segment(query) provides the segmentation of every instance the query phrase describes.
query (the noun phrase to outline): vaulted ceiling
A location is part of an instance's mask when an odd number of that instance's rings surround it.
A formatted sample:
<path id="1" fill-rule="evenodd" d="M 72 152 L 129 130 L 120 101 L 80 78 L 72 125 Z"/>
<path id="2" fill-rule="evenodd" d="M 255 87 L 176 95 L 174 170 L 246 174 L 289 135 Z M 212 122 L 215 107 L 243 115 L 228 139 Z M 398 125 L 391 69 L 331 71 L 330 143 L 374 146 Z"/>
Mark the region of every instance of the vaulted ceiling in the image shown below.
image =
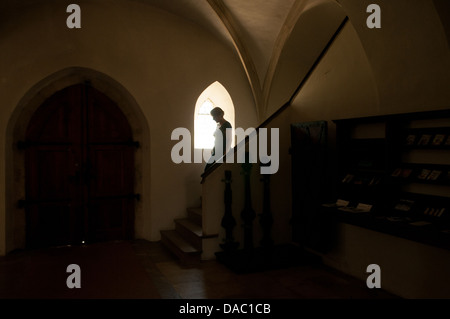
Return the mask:
<path id="1" fill-rule="evenodd" d="M 287 74 L 279 74 L 280 61 L 286 56 L 286 51 L 290 51 L 288 59 L 304 59 L 304 66 L 297 65 L 301 70 L 308 69 L 314 60 L 340 24 L 345 15 L 340 8 L 339 0 L 119 0 L 110 2 L 124 7 L 129 2 L 138 2 L 151 7 L 168 12 L 174 15 L 199 26 L 210 33 L 227 46 L 236 54 L 247 76 L 248 82 L 252 91 L 256 109 L 259 119 L 263 120 L 267 115 L 269 97 L 276 75 L 280 78 Z M 23 11 L 31 11 L 37 6 L 46 6 L 59 0 L 0 0 L 0 12 L 10 17 Z M 289 43 L 291 36 L 295 31 L 301 40 L 297 40 L 293 43 Z M 101 3 L 93 0 L 80 0 L 73 2 L 81 5 L 86 2 Z M 306 57 L 298 57 L 299 47 L 305 51 Z M 293 90 L 290 86 L 284 95 L 290 97 Z M 280 106 L 287 101 L 283 96 L 284 101 L 278 101 L 274 104 Z M 108 1 L 103 4 L 107 10 Z M 302 31 L 298 32 L 300 24 Z M 334 20 L 333 15 L 339 18 Z M 299 82 L 297 77 L 294 82 Z M 285 50 L 286 46 L 291 49 Z M 305 14 L 311 12 L 315 14 Z"/>
<path id="2" fill-rule="evenodd" d="M 351 21 L 364 50 L 369 53 L 368 58 L 373 68 L 379 68 L 384 70 L 386 50 L 393 51 L 402 63 L 403 51 L 399 44 L 405 42 L 405 34 L 400 26 L 408 25 L 409 38 L 417 38 L 418 31 L 422 32 L 421 39 L 429 38 L 428 31 L 432 26 L 434 31 L 444 34 L 448 46 L 450 46 L 450 1 L 446 0 L 419 1 L 409 10 L 410 0 L 401 0 L 395 1 L 381 0 L 388 13 L 385 20 L 390 19 L 391 31 L 382 33 L 369 31 L 365 26 L 367 15 L 365 8 L 369 2 L 357 0 L 116 0 L 110 2 L 122 5 L 135 1 L 165 11 L 199 26 L 210 33 L 234 52 L 240 61 L 251 88 L 259 120 L 263 120 L 291 97 L 295 90 L 335 33 L 341 26 L 343 21 Z M 9 17 L 25 9 L 31 10 L 35 6 L 48 4 L 51 0 L 0 0 L 0 12 Z M 402 12 L 422 14 L 422 22 L 426 21 L 428 27 L 421 30 L 421 23 L 410 24 L 409 15 Z M 417 48 L 411 52 L 420 58 L 423 45 L 417 40 Z M 383 50 L 376 50 L 375 46 L 380 43 L 384 45 Z M 93 0 L 79 0 L 78 2 L 101 3 Z M 436 24 L 436 18 L 442 25 L 443 33 Z M 392 68 L 386 68 L 388 74 Z M 435 12 L 429 9 L 434 6 Z M 396 60 L 389 56 L 389 60 Z M 387 82 L 379 80 L 381 84 Z M 427 10 L 424 14 L 423 7 Z"/>
<path id="3" fill-rule="evenodd" d="M 274 0 L 270 1 L 264 0 L 247 1 L 237 0 L 178 0 L 174 1 L 160 0 L 145 0 L 145 2 L 186 18 L 210 31 L 230 46 L 235 48 L 242 58 L 251 60 L 260 79 L 264 78 L 276 41 L 285 26 L 288 15 L 294 8 L 295 2 L 309 2 L 304 0 Z"/>
<path id="4" fill-rule="evenodd" d="M 178 0 L 174 1 L 160 0 L 141 0 L 146 3 L 185 18 L 199 25 L 208 30 L 234 50 L 239 57 L 246 73 L 252 90 L 256 106 L 261 119 L 265 117 L 264 113 L 267 107 L 268 96 L 282 52 L 301 15 L 312 8 L 322 5 L 332 6 L 337 8 L 341 6 L 334 0 L 254 0 L 250 1 L 236 0 Z M 314 37 L 313 32 L 310 37 Z"/>

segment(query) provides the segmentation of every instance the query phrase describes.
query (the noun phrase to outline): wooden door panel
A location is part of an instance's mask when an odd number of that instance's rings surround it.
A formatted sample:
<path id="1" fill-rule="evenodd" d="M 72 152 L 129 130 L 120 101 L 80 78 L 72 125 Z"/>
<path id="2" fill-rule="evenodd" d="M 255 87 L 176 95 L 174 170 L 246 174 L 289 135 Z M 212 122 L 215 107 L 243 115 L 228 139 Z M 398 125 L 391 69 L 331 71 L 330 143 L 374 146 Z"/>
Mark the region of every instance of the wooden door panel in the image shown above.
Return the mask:
<path id="1" fill-rule="evenodd" d="M 93 88 L 83 85 L 75 85 L 58 92 L 47 100 L 34 114 L 27 129 L 26 156 L 27 238 L 28 245 L 32 247 L 76 243 L 86 240 L 93 241 L 131 238 L 133 231 L 134 203 L 130 196 L 134 193 L 134 150 L 127 142 L 132 141 L 131 129 L 124 115 L 116 104 L 103 94 Z"/>
<path id="2" fill-rule="evenodd" d="M 88 131 L 89 143 L 104 144 L 123 142 L 130 141 L 132 140 L 131 128 L 125 116 L 118 106 L 115 103 L 102 93 L 96 90 L 89 89 L 88 112 Z"/>
<path id="3" fill-rule="evenodd" d="M 70 144 L 81 144 L 81 128 L 80 123 L 82 115 L 80 106 L 82 103 L 82 86 L 74 86 L 58 92 L 44 102 L 44 103 L 33 116 L 27 129 L 27 141 L 32 143 L 37 142 L 41 144 L 49 143 Z"/>
<path id="4" fill-rule="evenodd" d="M 73 242 L 74 233 L 73 229 L 74 219 L 72 208 L 69 202 L 46 202 L 44 203 L 34 204 L 30 206 L 27 213 L 28 225 L 27 234 L 29 241 L 29 247 L 55 246 L 68 244 Z"/>
<path id="5" fill-rule="evenodd" d="M 132 147 L 112 145 L 101 145 L 97 146 L 91 146 L 90 156 L 91 176 L 90 180 L 89 193 L 90 198 L 89 205 L 89 221 L 90 237 L 96 240 L 110 240 L 116 238 L 128 239 L 132 237 L 130 229 L 130 224 L 133 217 L 134 208 L 133 201 L 130 197 L 133 193 L 133 179 L 134 171 L 133 158 L 134 152 Z"/>
<path id="6" fill-rule="evenodd" d="M 90 196 L 94 198 L 97 197 L 130 195 L 133 194 L 133 151 L 130 147 L 122 146 L 91 146 L 90 157 Z"/>
<path id="7" fill-rule="evenodd" d="M 103 199 L 91 200 L 89 204 L 89 229 L 90 231 L 89 240 L 94 241 L 110 240 L 114 238 L 117 239 L 128 239 L 132 238 L 132 232 L 133 226 L 132 224 L 133 216 L 129 213 L 134 210 L 134 204 L 133 199 L 127 198 L 119 198 L 115 199 Z"/>
<path id="8" fill-rule="evenodd" d="M 29 205 L 27 209 L 27 242 L 29 247 L 51 246 L 69 244 L 81 241 L 82 219 L 81 205 L 79 197 L 80 192 L 77 174 L 75 152 L 65 146 L 36 146 L 28 149 L 27 190 L 27 198 Z"/>
<path id="9" fill-rule="evenodd" d="M 74 180 L 76 175 L 74 154 L 71 150 L 65 146 L 42 146 L 38 147 L 34 147 L 29 150 L 29 168 L 28 172 L 29 178 L 29 183 L 28 196 L 31 201 L 37 199 L 46 201 L 51 200 L 59 200 L 63 199 L 70 200 L 75 194 Z"/>

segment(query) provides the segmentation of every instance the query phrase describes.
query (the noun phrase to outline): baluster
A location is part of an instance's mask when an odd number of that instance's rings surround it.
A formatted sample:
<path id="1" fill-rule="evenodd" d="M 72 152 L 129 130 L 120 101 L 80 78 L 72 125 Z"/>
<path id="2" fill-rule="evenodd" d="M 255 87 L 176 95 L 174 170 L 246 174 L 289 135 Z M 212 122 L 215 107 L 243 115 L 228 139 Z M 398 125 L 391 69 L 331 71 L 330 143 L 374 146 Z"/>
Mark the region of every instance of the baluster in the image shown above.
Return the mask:
<path id="1" fill-rule="evenodd" d="M 226 235 L 224 243 L 219 246 L 226 252 L 230 252 L 236 250 L 239 244 L 239 243 L 234 241 L 233 234 L 233 229 L 236 225 L 236 222 L 232 214 L 232 210 L 231 206 L 232 202 L 232 194 L 231 185 L 232 181 L 231 176 L 231 171 L 226 170 L 225 173 L 225 179 L 221 180 L 225 183 L 224 199 L 225 209 L 225 213 L 223 217 L 221 222 L 221 226 L 225 229 Z"/>
<path id="2" fill-rule="evenodd" d="M 253 165 L 249 161 L 249 153 L 246 153 L 246 158 L 245 163 L 242 164 L 243 172 L 245 183 L 245 205 L 243 210 L 241 213 L 241 217 L 244 222 L 244 251 L 248 252 L 252 251 L 254 247 L 253 240 L 253 220 L 255 219 L 256 215 L 252 207 L 251 199 L 250 178 L 251 170 Z"/>
<path id="3" fill-rule="evenodd" d="M 260 242 L 263 247 L 269 247 L 273 245 L 273 241 L 271 237 L 271 230 L 273 223 L 273 218 L 271 210 L 270 191 L 270 174 L 264 174 L 261 179 L 263 183 L 263 211 L 260 215 L 260 224 L 262 228 L 263 232 L 263 236 Z M 270 162 L 266 164 L 261 164 L 261 166 L 270 166 Z"/>

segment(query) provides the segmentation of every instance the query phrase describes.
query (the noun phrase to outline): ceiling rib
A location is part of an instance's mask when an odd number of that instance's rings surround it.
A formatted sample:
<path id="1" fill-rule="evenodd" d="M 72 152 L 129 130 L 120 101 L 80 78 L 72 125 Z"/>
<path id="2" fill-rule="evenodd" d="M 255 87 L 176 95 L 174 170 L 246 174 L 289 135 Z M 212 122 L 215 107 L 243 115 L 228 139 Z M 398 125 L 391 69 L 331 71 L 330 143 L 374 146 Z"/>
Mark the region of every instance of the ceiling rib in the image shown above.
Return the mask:
<path id="1" fill-rule="evenodd" d="M 274 46 L 272 55 L 268 67 L 264 81 L 264 85 L 262 91 L 262 99 L 261 112 L 263 117 L 266 115 L 268 104 L 272 83 L 278 64 L 279 60 L 285 44 L 289 38 L 299 18 L 306 6 L 310 2 L 307 0 L 296 0 L 291 9 L 283 25 L 277 38 Z"/>
<path id="2" fill-rule="evenodd" d="M 236 23 L 232 14 L 223 2 L 222 0 L 207 0 L 207 1 L 218 16 L 228 31 L 232 38 L 235 47 L 241 60 L 241 62 L 247 75 L 254 99 L 258 118 L 261 119 L 262 101 L 262 89 L 258 74 L 254 63 L 242 39 L 241 33 L 238 28 L 238 24 Z"/>

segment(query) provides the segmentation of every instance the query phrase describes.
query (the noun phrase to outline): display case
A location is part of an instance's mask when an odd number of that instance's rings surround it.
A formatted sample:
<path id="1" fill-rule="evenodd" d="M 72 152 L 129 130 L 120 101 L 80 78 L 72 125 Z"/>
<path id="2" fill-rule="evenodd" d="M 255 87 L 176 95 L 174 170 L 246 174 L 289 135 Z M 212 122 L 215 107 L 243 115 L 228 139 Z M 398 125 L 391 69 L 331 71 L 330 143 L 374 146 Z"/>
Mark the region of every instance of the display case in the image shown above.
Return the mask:
<path id="1" fill-rule="evenodd" d="M 324 210 L 339 221 L 404 238 L 444 248 L 450 249 L 450 110 L 435 111 L 335 120 L 337 144 L 337 174 L 335 202 L 322 204 Z"/>

